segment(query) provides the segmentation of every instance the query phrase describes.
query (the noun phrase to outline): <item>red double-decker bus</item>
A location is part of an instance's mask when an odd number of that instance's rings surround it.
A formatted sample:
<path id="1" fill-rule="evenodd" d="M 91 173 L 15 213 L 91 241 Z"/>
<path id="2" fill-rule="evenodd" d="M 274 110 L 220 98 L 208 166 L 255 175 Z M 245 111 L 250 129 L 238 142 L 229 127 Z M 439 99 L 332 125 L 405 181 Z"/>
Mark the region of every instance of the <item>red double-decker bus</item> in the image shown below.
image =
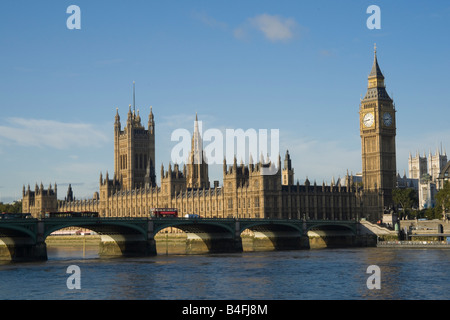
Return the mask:
<path id="1" fill-rule="evenodd" d="M 170 217 L 174 218 L 178 217 L 178 210 L 175 208 L 151 208 L 150 211 L 150 217 Z"/>

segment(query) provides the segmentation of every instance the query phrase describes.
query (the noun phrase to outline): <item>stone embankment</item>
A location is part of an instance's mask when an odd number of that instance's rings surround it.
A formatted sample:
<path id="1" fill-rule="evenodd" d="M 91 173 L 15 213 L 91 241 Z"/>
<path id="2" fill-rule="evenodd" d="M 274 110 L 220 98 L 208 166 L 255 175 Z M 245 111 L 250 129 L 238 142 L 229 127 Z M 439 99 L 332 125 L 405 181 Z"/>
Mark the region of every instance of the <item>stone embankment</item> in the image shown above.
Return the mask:
<path id="1" fill-rule="evenodd" d="M 428 220 L 424 221 L 414 220 L 400 220 L 400 230 L 403 234 L 404 241 L 398 231 L 390 229 L 365 221 L 361 221 L 361 232 L 371 232 L 377 235 L 377 247 L 406 248 L 433 248 L 450 249 L 450 244 L 446 239 L 450 231 L 450 225 L 448 221 L 436 220 Z M 440 225 L 442 225 L 442 237 L 436 235 L 440 234 Z"/>

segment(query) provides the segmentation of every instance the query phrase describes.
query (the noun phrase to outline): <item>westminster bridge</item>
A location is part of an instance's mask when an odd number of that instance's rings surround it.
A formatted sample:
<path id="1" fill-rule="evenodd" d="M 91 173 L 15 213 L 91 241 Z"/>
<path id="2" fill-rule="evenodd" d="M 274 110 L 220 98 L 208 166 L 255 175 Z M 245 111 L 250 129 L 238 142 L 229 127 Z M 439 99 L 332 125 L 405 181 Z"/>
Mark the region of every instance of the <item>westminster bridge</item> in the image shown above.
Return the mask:
<path id="1" fill-rule="evenodd" d="M 0 260 L 27 261 L 47 259 L 46 238 L 53 232 L 68 227 L 77 227 L 90 229 L 100 235 L 99 257 L 136 256 L 149 256 L 157 254 L 156 249 L 155 235 L 160 231 L 169 227 L 175 227 L 187 233 L 186 247 L 187 254 L 196 244 L 200 243 L 210 252 L 239 252 L 243 251 L 241 234 L 246 230 L 251 230 L 253 237 L 252 245 L 255 251 L 270 244 L 273 250 L 294 249 L 304 249 L 309 248 L 311 238 L 317 238 L 329 245 L 350 246 L 367 246 L 373 239 L 373 234 L 369 236 L 361 228 L 359 221 L 325 220 L 267 219 L 187 218 L 106 218 L 92 217 L 78 218 L 69 217 L 65 218 L 50 218 L 8 219 L 0 220 Z"/>

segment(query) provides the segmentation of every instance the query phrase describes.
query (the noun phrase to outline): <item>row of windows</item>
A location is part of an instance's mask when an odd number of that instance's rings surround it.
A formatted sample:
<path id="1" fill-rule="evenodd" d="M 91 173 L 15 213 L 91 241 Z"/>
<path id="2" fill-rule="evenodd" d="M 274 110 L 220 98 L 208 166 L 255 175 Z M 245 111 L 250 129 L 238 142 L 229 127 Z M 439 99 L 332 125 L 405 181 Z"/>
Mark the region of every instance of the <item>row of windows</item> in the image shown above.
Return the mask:
<path id="1" fill-rule="evenodd" d="M 147 169 L 147 165 L 148 159 L 146 154 L 135 154 L 135 160 L 134 158 L 135 165 L 135 169 Z M 127 156 L 126 154 L 124 155 L 119 156 L 119 165 L 120 169 L 126 169 L 128 168 L 127 161 Z"/>
<path id="2" fill-rule="evenodd" d="M 246 204 L 249 209 L 251 206 L 251 199 L 247 199 L 247 201 L 246 202 L 246 198 L 240 199 L 242 198 L 238 198 L 237 202 L 239 203 L 237 204 L 239 209 L 242 208 L 246 209 Z M 255 208 L 259 208 L 259 197 L 254 197 L 253 200 L 253 207 Z M 233 209 L 233 200 L 234 199 L 230 198 L 228 200 L 228 209 Z"/>

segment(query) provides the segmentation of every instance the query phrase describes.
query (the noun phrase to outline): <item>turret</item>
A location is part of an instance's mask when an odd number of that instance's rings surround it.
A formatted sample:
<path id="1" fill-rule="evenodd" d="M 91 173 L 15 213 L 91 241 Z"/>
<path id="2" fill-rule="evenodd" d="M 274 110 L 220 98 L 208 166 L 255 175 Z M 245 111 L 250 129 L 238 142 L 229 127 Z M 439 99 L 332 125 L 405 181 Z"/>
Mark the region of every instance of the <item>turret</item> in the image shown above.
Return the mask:
<path id="1" fill-rule="evenodd" d="M 284 167 L 282 170 L 282 185 L 293 185 L 294 183 L 294 170 L 292 169 L 290 155 L 289 156 L 289 152 L 287 149 L 285 156 L 284 163 Z M 281 165 L 279 159 L 279 166 Z M 280 168 L 281 167 L 277 168 L 280 169 Z"/>
<path id="2" fill-rule="evenodd" d="M 131 127 L 131 126 L 133 122 L 133 118 L 131 108 L 131 104 L 129 104 L 129 109 L 127 117 L 127 127 Z"/>
<path id="3" fill-rule="evenodd" d="M 67 201 L 71 202 L 74 201 L 73 193 L 72 188 L 70 183 L 68 189 L 67 194 L 67 198 L 66 196 Z"/>
<path id="4" fill-rule="evenodd" d="M 154 134 L 155 125 L 153 112 L 152 111 L 152 106 L 150 106 L 150 112 L 148 122 L 148 131 L 151 133 L 149 134 Z"/>
<path id="5" fill-rule="evenodd" d="M 115 123 L 115 129 L 120 131 L 121 127 L 120 118 L 118 111 L 118 108 L 116 108 Z"/>

